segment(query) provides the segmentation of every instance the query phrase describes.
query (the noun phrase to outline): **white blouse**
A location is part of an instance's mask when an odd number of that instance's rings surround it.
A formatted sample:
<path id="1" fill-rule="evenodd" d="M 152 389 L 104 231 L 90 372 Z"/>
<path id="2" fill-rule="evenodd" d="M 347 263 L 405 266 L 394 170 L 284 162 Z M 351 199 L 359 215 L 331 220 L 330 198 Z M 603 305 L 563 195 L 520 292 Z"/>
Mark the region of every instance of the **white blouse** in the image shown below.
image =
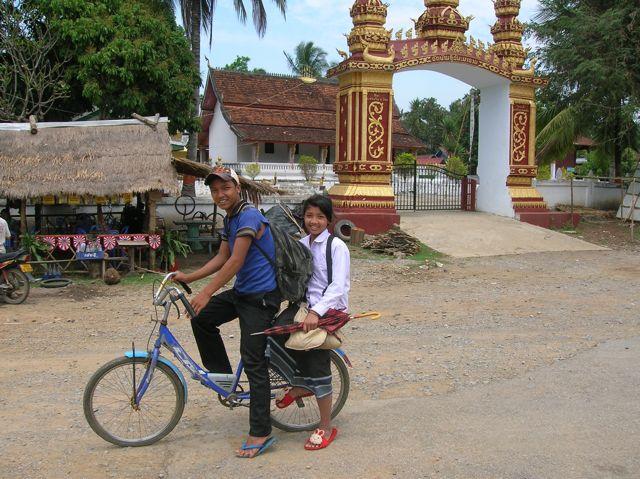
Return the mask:
<path id="1" fill-rule="evenodd" d="M 311 250 L 313 261 L 313 274 L 308 284 L 307 295 L 307 301 L 311 310 L 322 316 L 331 308 L 342 311 L 346 311 L 348 307 L 348 294 L 350 287 L 350 257 L 349 250 L 345 243 L 335 236 L 331 245 L 332 267 L 332 283 L 328 286 L 328 278 L 326 252 L 327 241 L 330 235 L 326 228 L 310 245 L 310 235 L 303 238 L 299 241 Z"/>

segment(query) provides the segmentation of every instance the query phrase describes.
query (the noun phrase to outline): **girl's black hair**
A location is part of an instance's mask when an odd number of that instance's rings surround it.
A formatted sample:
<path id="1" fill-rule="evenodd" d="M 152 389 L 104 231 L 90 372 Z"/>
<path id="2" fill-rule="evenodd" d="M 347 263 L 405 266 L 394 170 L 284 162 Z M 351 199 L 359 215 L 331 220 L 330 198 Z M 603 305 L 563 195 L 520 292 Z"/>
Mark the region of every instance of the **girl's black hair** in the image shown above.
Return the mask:
<path id="1" fill-rule="evenodd" d="M 322 213 L 326 216 L 329 222 L 331 222 L 333 218 L 333 211 L 332 202 L 329 197 L 324 195 L 316 194 L 306 199 L 303 203 L 302 211 L 303 217 L 309 207 L 315 207 L 319 208 Z"/>

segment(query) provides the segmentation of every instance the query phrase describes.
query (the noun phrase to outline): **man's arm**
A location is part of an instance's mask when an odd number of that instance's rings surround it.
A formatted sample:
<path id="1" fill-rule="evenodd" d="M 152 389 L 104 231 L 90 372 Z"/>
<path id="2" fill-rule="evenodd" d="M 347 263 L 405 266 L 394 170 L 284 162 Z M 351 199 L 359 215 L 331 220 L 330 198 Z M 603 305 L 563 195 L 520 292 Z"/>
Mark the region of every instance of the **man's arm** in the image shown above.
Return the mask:
<path id="1" fill-rule="evenodd" d="M 188 274 L 180 272 L 173 278 L 177 281 L 181 281 L 186 283 L 190 283 L 201 279 L 211 275 L 220 270 L 228 259 L 230 258 L 230 251 L 228 241 L 222 241 L 218 253 L 209 261 L 205 265 L 193 272 Z"/>
<path id="2" fill-rule="evenodd" d="M 202 291 L 195 296 L 191 302 L 191 304 L 198 315 L 211 298 L 217 291 L 231 280 L 243 266 L 250 247 L 253 240 L 252 236 L 242 236 L 236 238 L 233 252 L 219 269 L 217 275 L 204 287 Z M 194 273 L 203 270 L 217 258 L 215 258 L 202 268 Z M 227 246 L 227 255 L 228 253 L 228 244 Z"/>

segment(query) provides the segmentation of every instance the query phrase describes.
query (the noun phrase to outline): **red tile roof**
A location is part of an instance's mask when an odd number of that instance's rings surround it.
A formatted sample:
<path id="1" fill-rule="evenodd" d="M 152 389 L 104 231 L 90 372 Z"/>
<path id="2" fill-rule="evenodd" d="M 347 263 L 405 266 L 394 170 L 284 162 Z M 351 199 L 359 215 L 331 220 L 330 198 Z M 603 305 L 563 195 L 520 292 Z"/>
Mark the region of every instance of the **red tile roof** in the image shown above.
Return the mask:
<path id="1" fill-rule="evenodd" d="M 255 141 L 281 143 L 299 143 L 331 145 L 335 144 L 336 99 L 339 88 L 337 83 L 324 80 L 320 80 L 312 84 L 305 84 L 296 77 L 246 73 L 211 69 L 204 96 L 202 130 L 199 136 L 199 146 L 208 146 L 208 130 L 217 100 L 222 101 L 222 110 L 231 127 L 243 142 Z M 393 140 L 394 148 L 423 148 L 424 144 L 406 131 L 399 120 L 399 113 L 394 104 Z"/>

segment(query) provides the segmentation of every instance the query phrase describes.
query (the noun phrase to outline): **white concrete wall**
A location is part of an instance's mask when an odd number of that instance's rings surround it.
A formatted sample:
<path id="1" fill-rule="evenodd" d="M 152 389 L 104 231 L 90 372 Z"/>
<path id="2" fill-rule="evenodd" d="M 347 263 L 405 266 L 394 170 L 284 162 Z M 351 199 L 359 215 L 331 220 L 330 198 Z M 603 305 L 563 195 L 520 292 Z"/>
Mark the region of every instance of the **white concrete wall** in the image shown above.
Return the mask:
<path id="1" fill-rule="evenodd" d="M 209 128 L 209 157 L 214 163 L 220 156 L 225 163 L 234 163 L 238 162 L 238 145 L 237 138 L 229 126 L 222 114 L 220 106 L 220 102 L 218 102 L 215 107 L 213 118 Z"/>
<path id="2" fill-rule="evenodd" d="M 481 88 L 481 100 L 479 108 L 479 139 L 478 166 L 479 186 L 477 192 L 477 210 L 508 217 L 514 217 L 515 215 L 510 196 L 506 186 L 506 182 L 509 172 L 509 151 L 510 119 L 509 82 L 505 80 L 497 84 Z"/>
<path id="3" fill-rule="evenodd" d="M 606 182 L 600 182 L 596 180 L 573 180 L 573 202 L 575 206 L 579 206 L 597 209 L 613 210 L 618 208 L 621 202 L 621 190 L 619 184 Z M 543 196 L 549 208 L 553 209 L 557 204 L 568 205 L 571 203 L 571 182 L 564 180 L 560 181 L 546 180 L 535 180 L 534 185 L 539 193 Z"/>

